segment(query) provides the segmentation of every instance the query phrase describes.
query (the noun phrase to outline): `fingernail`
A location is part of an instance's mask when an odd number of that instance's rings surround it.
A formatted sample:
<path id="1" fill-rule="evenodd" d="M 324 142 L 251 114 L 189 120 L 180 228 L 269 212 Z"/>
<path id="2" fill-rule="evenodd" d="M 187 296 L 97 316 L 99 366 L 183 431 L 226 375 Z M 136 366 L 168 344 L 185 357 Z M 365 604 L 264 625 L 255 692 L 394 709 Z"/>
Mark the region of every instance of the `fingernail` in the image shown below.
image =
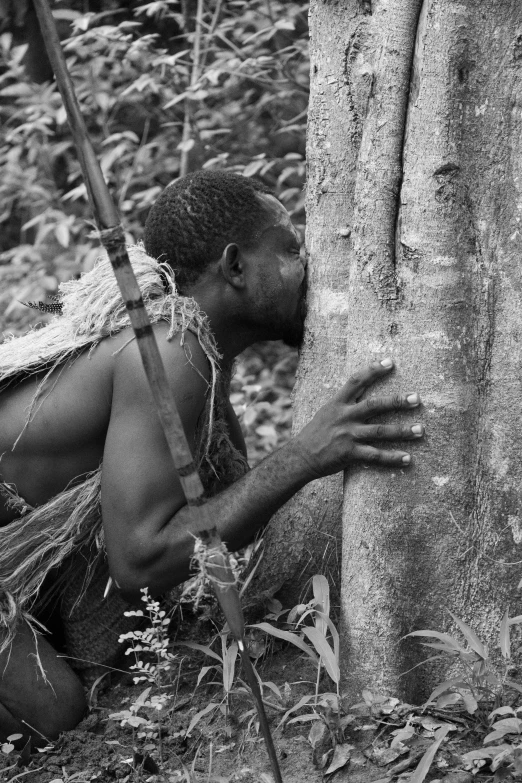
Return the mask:
<path id="1" fill-rule="evenodd" d="M 404 455 L 402 458 L 402 463 L 405 464 L 409 464 L 411 461 L 411 456 L 409 455 Z"/>
<path id="2" fill-rule="evenodd" d="M 416 424 L 411 427 L 412 434 L 417 437 L 418 437 L 422 436 L 423 432 L 423 428 L 421 424 Z"/>
<path id="3" fill-rule="evenodd" d="M 391 358 L 385 358 L 380 362 L 382 367 L 386 368 L 387 369 L 391 368 L 393 366 L 393 362 Z"/>
<path id="4" fill-rule="evenodd" d="M 417 393 L 412 393 L 406 397 L 407 402 L 411 405 L 415 405 L 419 404 L 420 401 L 419 396 Z"/>

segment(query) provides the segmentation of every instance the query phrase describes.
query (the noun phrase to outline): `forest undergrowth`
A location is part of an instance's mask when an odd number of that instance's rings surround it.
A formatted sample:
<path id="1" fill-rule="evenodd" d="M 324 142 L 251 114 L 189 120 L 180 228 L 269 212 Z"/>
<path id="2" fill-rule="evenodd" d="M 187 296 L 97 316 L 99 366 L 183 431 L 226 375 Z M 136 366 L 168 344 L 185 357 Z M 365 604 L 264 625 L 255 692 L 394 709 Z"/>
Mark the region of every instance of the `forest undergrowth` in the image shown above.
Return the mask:
<path id="1" fill-rule="evenodd" d="M 423 705 L 412 705 L 368 687 L 357 704 L 343 698 L 339 665 L 339 639 L 329 598 L 329 586 L 325 576 L 315 575 L 303 603 L 286 610 L 275 598 L 265 602 L 263 618 L 246 626 L 249 651 L 257 671 L 284 781 L 291 783 L 328 780 L 361 783 L 472 783 L 500 783 L 522 779 L 522 688 L 513 678 L 509 631 L 522 617 L 503 618 L 499 631 L 500 658 L 492 657 L 471 628 L 455 618 L 460 632 L 454 636 L 427 630 L 416 632 L 437 655 L 451 658 L 457 669 L 456 676 L 440 684 Z M 127 649 L 121 668 L 100 673 L 88 689 L 89 713 L 78 727 L 53 743 L 43 739 L 35 753 L 17 746 L 17 734 L 0 746 L 0 774 L 3 781 L 24 779 L 40 783 L 80 783 L 112 781 L 158 783 L 269 783 L 273 781 L 255 710 L 238 661 L 238 649 L 227 628 L 219 622 L 213 595 L 205 589 L 196 607 L 188 590 L 170 603 L 170 610 L 142 591 L 143 608 L 134 611 L 145 620 L 141 629 L 125 634 Z"/>

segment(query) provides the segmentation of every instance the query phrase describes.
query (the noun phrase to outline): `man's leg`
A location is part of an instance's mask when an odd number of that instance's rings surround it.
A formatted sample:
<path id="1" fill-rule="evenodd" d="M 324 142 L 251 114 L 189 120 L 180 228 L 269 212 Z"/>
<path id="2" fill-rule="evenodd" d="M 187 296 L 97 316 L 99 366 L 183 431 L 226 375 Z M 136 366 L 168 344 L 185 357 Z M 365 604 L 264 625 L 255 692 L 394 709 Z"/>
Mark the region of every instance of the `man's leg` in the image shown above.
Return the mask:
<path id="1" fill-rule="evenodd" d="M 22 623 L 10 649 L 0 655 L 0 741 L 5 741 L 6 737 L 14 733 L 21 733 L 26 737 L 31 736 L 37 746 L 43 742 L 42 736 L 50 740 L 56 739 L 60 732 L 74 728 L 85 714 L 86 703 L 81 682 L 65 661 L 41 635 L 35 635 L 26 622 Z"/>

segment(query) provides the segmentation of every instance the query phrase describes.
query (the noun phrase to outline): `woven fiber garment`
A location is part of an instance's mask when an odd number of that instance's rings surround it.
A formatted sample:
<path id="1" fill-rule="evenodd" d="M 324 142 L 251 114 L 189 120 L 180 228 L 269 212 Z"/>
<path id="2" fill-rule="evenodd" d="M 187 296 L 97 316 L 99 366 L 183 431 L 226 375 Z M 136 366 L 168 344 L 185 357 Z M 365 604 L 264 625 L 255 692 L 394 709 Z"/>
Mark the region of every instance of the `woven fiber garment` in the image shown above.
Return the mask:
<path id="1" fill-rule="evenodd" d="M 19 518 L 0 530 L 0 626 L 4 629 L 0 643 L 0 652 L 10 646 L 20 620 L 32 621 L 31 613 L 52 596 L 40 595 L 42 585 L 51 581 L 53 595 L 59 594 L 67 651 L 75 668 L 87 670 L 93 663 L 111 665 L 121 650 L 116 638 L 137 620 L 122 616 L 128 606 L 113 587 L 105 596 L 108 577 L 101 513 L 100 487 L 102 466 L 93 473 L 85 476 L 40 507 L 31 508 L 17 494 L 15 486 L 0 484 L 0 492 L 20 514 Z M 38 401 L 53 370 L 96 346 L 101 340 L 128 327 L 130 323 L 107 257 L 102 255 L 93 269 L 79 279 L 60 285 L 62 313 L 45 326 L 20 337 L 12 337 L 0 345 L 0 391 L 20 378 L 37 373 L 40 382 L 27 415 L 25 427 L 38 413 Z M 195 458 L 207 494 L 211 495 L 238 479 L 248 468 L 246 461 L 230 440 L 227 421 L 229 379 L 219 370 L 220 357 L 206 317 L 193 299 L 178 294 L 170 268 L 147 256 L 140 246 L 129 248 L 129 253 L 150 319 L 154 323 L 165 321 L 170 324 L 167 339 L 189 330 L 195 334 L 208 360 L 211 372 L 205 410 L 198 427 L 198 450 Z"/>

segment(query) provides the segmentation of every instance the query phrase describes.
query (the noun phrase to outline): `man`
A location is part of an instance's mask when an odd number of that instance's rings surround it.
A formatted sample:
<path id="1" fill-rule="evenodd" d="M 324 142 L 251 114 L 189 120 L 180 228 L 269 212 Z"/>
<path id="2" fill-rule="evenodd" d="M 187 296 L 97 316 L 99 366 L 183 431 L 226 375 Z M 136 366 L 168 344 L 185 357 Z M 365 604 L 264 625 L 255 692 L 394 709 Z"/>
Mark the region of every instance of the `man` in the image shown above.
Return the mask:
<path id="1" fill-rule="evenodd" d="M 190 517 L 154 406 L 135 342 L 106 262 L 78 281 L 64 285 L 63 314 L 43 329 L 0 346 L 0 455 L 0 477 L 7 501 L 0 508 L 0 541 L 5 550 L 0 573 L 5 602 L 13 611 L 4 610 L 4 649 L 0 656 L 0 738 L 16 732 L 52 738 L 77 724 L 85 712 L 82 684 L 67 661 L 56 654 L 53 637 L 37 636 L 21 610 L 41 585 L 32 578 L 47 556 L 46 579 L 39 592 L 44 594 L 54 567 L 61 573 L 64 594 L 77 569 L 72 542 L 81 542 L 84 561 L 91 557 L 94 516 L 81 512 L 94 499 L 101 504 L 104 544 L 96 543 L 108 561 L 112 582 L 126 600 L 136 601 L 143 586 L 158 596 L 188 578 L 193 547 Z M 419 405 L 416 393 L 359 401 L 367 387 L 390 372 L 392 360 L 376 361 L 351 379 L 293 440 L 242 477 L 245 448 L 240 428 L 226 395 L 228 376 L 235 356 L 255 341 L 282 338 L 292 346 L 300 343 L 305 312 L 305 269 L 298 236 L 283 205 L 252 180 L 224 172 L 199 172 L 168 186 L 150 212 L 145 231 L 145 255 L 135 255 L 138 275 L 185 431 L 205 476 L 210 508 L 222 538 L 231 551 L 244 547 L 295 492 L 316 478 L 337 472 L 358 461 L 403 468 L 411 461 L 408 452 L 377 448 L 375 441 L 402 440 L 422 436 L 422 425 L 368 425 L 369 417 Z M 172 269 L 181 295 L 176 294 L 168 280 Z M 105 598 L 100 592 L 96 611 L 103 612 Z M 72 559 L 74 569 L 60 571 Z"/>

